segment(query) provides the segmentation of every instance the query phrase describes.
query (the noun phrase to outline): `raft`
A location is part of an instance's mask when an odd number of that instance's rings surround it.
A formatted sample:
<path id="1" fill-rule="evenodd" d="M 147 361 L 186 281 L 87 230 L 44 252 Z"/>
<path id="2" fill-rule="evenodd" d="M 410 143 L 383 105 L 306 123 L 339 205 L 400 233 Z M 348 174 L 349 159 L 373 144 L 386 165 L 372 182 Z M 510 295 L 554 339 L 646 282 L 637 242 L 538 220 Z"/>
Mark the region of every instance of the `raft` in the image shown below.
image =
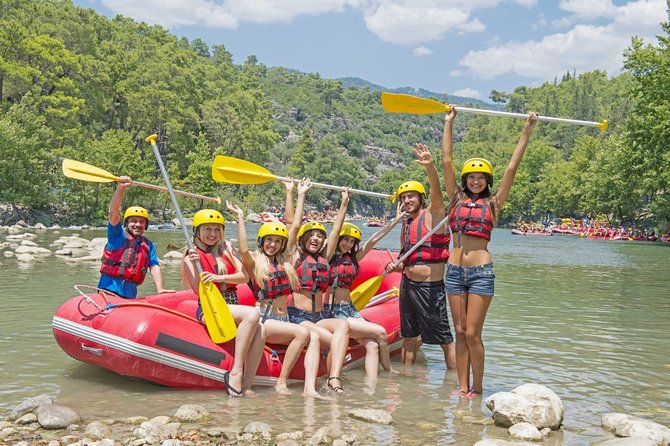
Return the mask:
<path id="1" fill-rule="evenodd" d="M 234 340 L 221 344 L 215 344 L 208 335 L 206 328 L 195 319 L 198 296 L 189 289 L 173 293 L 158 294 L 136 299 L 123 299 L 107 293 L 80 294 L 66 301 L 55 313 L 52 324 L 55 340 L 65 353 L 78 360 L 124 375 L 175 388 L 204 389 L 224 389 L 234 361 Z M 389 348 L 392 354 L 401 348 L 398 298 L 388 296 L 373 300 L 360 312 L 365 319 L 383 326 L 387 330 Z M 285 346 L 267 345 L 254 381 L 255 385 L 274 385 L 281 369 Z M 360 262 L 361 272 L 353 286 L 382 273 L 390 260 L 388 251 L 373 250 Z M 365 349 L 351 339 L 343 370 L 359 367 L 364 363 Z M 377 295 L 399 288 L 400 273 L 392 273 L 385 277 Z M 254 305 L 255 301 L 247 285 L 239 285 L 238 296 L 241 304 Z M 290 374 L 290 381 L 304 380 L 303 359 L 302 355 Z M 318 374 L 323 377 L 327 374 L 326 358 L 322 355 Z M 394 261 L 398 254 L 393 254 Z"/>

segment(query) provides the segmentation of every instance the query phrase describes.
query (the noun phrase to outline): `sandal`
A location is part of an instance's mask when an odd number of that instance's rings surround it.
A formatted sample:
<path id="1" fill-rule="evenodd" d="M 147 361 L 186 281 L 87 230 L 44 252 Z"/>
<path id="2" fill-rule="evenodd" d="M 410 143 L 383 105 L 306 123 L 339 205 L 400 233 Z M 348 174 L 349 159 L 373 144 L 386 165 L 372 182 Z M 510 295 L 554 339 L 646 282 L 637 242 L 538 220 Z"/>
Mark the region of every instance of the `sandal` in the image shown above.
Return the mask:
<path id="1" fill-rule="evenodd" d="M 243 396 L 243 392 L 232 387 L 229 383 L 229 372 L 228 372 L 224 374 L 224 382 L 225 388 L 228 394 L 229 395 L 235 397 L 239 397 Z"/>
<path id="2" fill-rule="evenodd" d="M 466 398 L 471 399 L 478 397 L 481 397 L 481 392 L 478 392 L 474 390 L 469 390 L 465 396 Z"/>
<path id="3" fill-rule="evenodd" d="M 327 386 L 334 392 L 338 394 L 342 394 L 345 392 L 344 391 L 340 384 L 340 386 L 335 386 L 331 385 L 331 380 L 339 380 L 341 385 L 341 379 L 338 377 L 329 377 L 327 380 Z"/>

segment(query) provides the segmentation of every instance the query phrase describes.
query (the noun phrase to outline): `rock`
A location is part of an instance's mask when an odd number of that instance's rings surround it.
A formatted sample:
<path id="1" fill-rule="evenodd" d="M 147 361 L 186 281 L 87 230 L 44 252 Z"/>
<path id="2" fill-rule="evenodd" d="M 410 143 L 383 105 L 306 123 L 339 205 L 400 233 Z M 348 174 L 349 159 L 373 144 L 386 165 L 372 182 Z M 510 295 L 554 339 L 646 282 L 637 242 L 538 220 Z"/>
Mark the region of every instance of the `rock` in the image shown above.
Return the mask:
<path id="1" fill-rule="evenodd" d="M 38 247 L 37 243 L 34 242 L 30 240 L 24 239 L 21 241 L 21 245 L 24 246 Z"/>
<path id="2" fill-rule="evenodd" d="M 295 431 L 293 432 L 277 434 L 275 441 L 278 443 L 284 441 L 292 440 L 297 442 L 302 440 L 304 435 L 302 431 Z"/>
<path id="3" fill-rule="evenodd" d="M 46 429 L 62 429 L 72 424 L 79 423 L 81 419 L 80 415 L 74 410 L 67 407 L 54 404 L 45 404 L 39 406 L 35 411 L 36 416 L 37 414 L 39 424 Z"/>
<path id="4" fill-rule="evenodd" d="M 46 230 L 47 228 L 44 224 L 40 223 L 36 223 L 33 227 L 34 229 L 41 230 Z"/>
<path id="5" fill-rule="evenodd" d="M 620 438 L 608 440 L 596 443 L 594 443 L 594 446 L 653 446 L 657 445 L 651 440 L 639 437 L 632 438 L 631 437 L 627 438 Z"/>
<path id="6" fill-rule="evenodd" d="M 539 429 L 548 427 L 555 431 L 560 427 L 564 414 L 563 406 L 559 397 L 552 391 L 544 386 L 536 384 L 524 384 L 509 392 L 499 392 L 486 399 L 486 406 L 492 411 L 495 424 L 504 427 L 509 427 L 520 422 L 527 422 Z"/>
<path id="7" fill-rule="evenodd" d="M 652 421 L 629 415 L 618 413 L 610 413 L 602 416 L 602 425 L 605 429 L 614 433 L 618 436 L 625 437 L 637 437 L 650 440 L 655 444 L 662 445 L 666 445 L 670 444 L 670 428 Z"/>
<path id="8" fill-rule="evenodd" d="M 316 431 L 307 441 L 305 444 L 310 445 L 319 445 L 323 444 L 327 445 L 331 445 L 335 439 L 341 435 L 341 432 L 335 432 L 331 426 L 323 426 Z"/>
<path id="9" fill-rule="evenodd" d="M 372 409 L 354 409 L 349 412 L 350 417 L 373 423 L 385 424 L 387 425 L 393 423 L 393 420 L 390 414 L 382 410 Z"/>
<path id="10" fill-rule="evenodd" d="M 175 418 L 183 422 L 190 422 L 203 421 L 209 418 L 210 416 L 209 412 L 203 407 L 199 405 L 190 404 L 186 404 L 179 407 L 175 414 Z"/>
<path id="11" fill-rule="evenodd" d="M 269 442 L 271 439 L 272 428 L 267 424 L 263 422 L 252 422 L 245 426 L 243 436 L 250 434 L 254 436 L 260 436 L 265 442 Z"/>
<path id="12" fill-rule="evenodd" d="M 10 257 L 14 257 L 15 255 L 13 251 L 4 251 L 3 253 L 4 257 L 8 258 Z"/>
<path id="13" fill-rule="evenodd" d="M 25 400 L 12 410 L 8 416 L 8 420 L 15 420 L 27 413 L 32 412 L 41 405 L 50 404 L 54 404 L 54 399 L 50 396 L 46 394 L 43 394 L 38 396 L 31 398 Z"/>
<path id="14" fill-rule="evenodd" d="M 16 260 L 19 262 L 24 263 L 32 263 L 36 261 L 36 259 L 33 255 L 29 254 L 20 254 L 16 256 Z"/>
<path id="15" fill-rule="evenodd" d="M 18 220 L 14 225 L 15 226 L 25 228 L 29 228 L 29 225 L 22 220 Z"/>
<path id="16" fill-rule="evenodd" d="M 85 435 L 94 439 L 102 439 L 106 437 L 110 437 L 112 434 L 112 430 L 106 425 L 100 422 L 93 422 L 88 424 L 85 430 Z"/>
<path id="17" fill-rule="evenodd" d="M 541 441 L 543 437 L 539 430 L 533 425 L 529 423 L 524 422 L 518 423 L 510 427 L 508 431 L 512 438 L 520 440 L 529 441 Z"/>
<path id="18" fill-rule="evenodd" d="M 170 260 L 177 260 L 181 261 L 184 257 L 182 252 L 178 251 L 170 251 L 163 255 L 163 259 Z"/>
<path id="19" fill-rule="evenodd" d="M 516 441 L 510 441 L 499 439 L 487 439 L 476 442 L 473 446 L 537 446 L 537 444 L 529 442 L 521 441 L 522 442 Z"/>
<path id="20" fill-rule="evenodd" d="M 68 256 L 72 256 L 73 254 L 73 250 L 68 248 L 69 249 L 60 249 L 55 251 L 56 256 L 57 255 Z"/>
<path id="21" fill-rule="evenodd" d="M 143 416 L 133 416 L 135 417 L 130 417 L 126 418 L 125 423 L 129 424 L 138 425 L 146 421 L 148 421 L 148 418 Z"/>
<path id="22" fill-rule="evenodd" d="M 37 421 L 37 416 L 33 413 L 28 413 L 16 419 L 15 423 L 19 425 L 26 425 L 34 422 Z"/>

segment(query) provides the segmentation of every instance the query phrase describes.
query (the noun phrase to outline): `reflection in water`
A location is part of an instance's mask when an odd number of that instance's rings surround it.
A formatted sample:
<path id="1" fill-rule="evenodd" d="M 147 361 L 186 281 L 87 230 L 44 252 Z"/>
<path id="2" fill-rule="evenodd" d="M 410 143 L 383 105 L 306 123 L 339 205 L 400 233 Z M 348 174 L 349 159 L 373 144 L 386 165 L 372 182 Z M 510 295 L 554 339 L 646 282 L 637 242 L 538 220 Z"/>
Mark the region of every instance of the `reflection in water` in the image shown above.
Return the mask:
<path id="1" fill-rule="evenodd" d="M 602 413 L 623 411 L 670 426 L 670 362 L 667 355 L 670 336 L 666 325 L 670 315 L 670 291 L 666 283 L 669 247 L 658 244 L 604 242 L 570 237 L 515 238 L 503 230 L 496 230 L 491 247 L 496 263 L 496 294 L 483 331 L 487 351 L 484 398 L 469 400 L 450 396 L 456 385 L 456 373 L 446 371 L 441 348 L 423 346 L 416 365 L 404 368 L 394 357 L 394 367 L 402 373 L 393 376 L 381 371 L 377 382 L 364 388 L 362 368 L 344 373 L 346 394 L 326 401 L 303 398 L 298 383 L 292 396 L 280 396 L 270 388 L 257 388 L 257 395 L 241 399 L 228 398 L 223 392 L 170 389 L 121 376 L 71 359 L 56 346 L 51 331 L 51 318 L 58 305 L 75 294 L 72 284 L 96 285 L 98 278 L 97 263 L 75 264 L 52 256 L 23 268 L 13 259 L 3 259 L 0 271 L 0 411 L 9 410 L 25 398 L 45 393 L 56 396 L 59 403 L 76 408 L 86 420 L 174 414 L 181 404 L 200 404 L 212 413 L 218 425 L 242 428 L 251 421 L 266 421 L 277 432 L 304 431 L 307 438 L 326 423 L 344 432 L 355 432 L 361 444 L 473 444 L 483 438 L 508 438 L 506 429 L 493 426 L 484 401 L 490 395 L 529 382 L 545 384 L 559 395 L 565 407 L 564 429 L 543 442 L 544 446 L 588 444 L 608 437 L 599 425 Z M 349 417 L 349 411 L 358 408 L 381 409 L 391 414 L 395 422 L 389 426 L 371 424 Z M 181 233 L 149 231 L 162 256 L 168 243 L 182 244 Z M 179 288 L 179 263 L 163 264 L 166 288 Z M 397 249 L 398 228 L 379 247 Z M 61 234 L 41 233 L 36 242 L 44 247 Z M 86 238 L 104 235 L 103 231 L 81 233 Z M 140 288 L 146 293 L 154 291 L 150 280 Z M 364 227 L 365 237 L 374 232 Z"/>

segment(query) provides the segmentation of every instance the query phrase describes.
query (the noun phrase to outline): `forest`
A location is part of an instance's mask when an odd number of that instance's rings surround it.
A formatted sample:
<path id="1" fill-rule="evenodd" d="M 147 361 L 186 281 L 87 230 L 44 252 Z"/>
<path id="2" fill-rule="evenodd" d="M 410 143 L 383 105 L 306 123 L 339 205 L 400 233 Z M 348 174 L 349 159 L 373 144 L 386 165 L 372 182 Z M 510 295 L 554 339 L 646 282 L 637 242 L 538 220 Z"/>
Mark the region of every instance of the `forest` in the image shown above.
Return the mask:
<path id="1" fill-rule="evenodd" d="M 210 174 L 214 156 L 225 155 L 251 161 L 280 176 L 305 177 L 324 183 L 391 194 L 405 178 L 421 178 L 422 169 L 413 162 L 412 146 L 418 142 L 428 144 L 439 162 L 443 115 L 388 114 L 380 107 L 380 90 L 279 67 L 268 67 L 252 55 L 239 65 L 225 46 L 177 37 L 161 26 L 139 23 L 121 16 L 110 19 L 65 0 L 0 0 L 0 203 L 33 216 L 46 224 L 102 224 L 106 219 L 108 202 L 115 184 L 77 181 L 62 175 L 62 160 L 73 159 L 150 184 L 164 184 L 146 137 L 158 132 L 160 150 L 174 186 L 180 190 L 232 200 L 248 209 L 260 211 L 283 203 L 283 186 L 279 183 L 233 185 L 215 182 Z M 670 224 L 670 16 L 665 17 L 654 45 L 633 37 L 625 52 L 621 74 L 611 77 L 601 69 L 579 74 L 567 66 L 564 75 L 537 87 L 518 86 L 513 92 L 491 91 L 491 106 L 514 112 L 536 111 L 543 115 L 593 121 L 609 120 L 607 133 L 588 127 L 548 123 L 538 124 L 498 224 L 560 217 L 604 218 L 612 223 L 668 231 Z M 493 162 L 496 179 L 501 177 L 520 133 L 522 120 L 461 113 L 456 120 L 455 164 L 459 165 L 470 156 L 484 156 Z M 168 195 L 136 186 L 126 193 L 126 204 L 142 204 L 162 221 L 175 218 Z M 378 216 L 394 212 L 393 204 L 378 198 L 355 196 L 349 211 Z M 308 206 L 319 210 L 338 206 L 339 193 L 316 188 L 308 195 Z M 187 214 L 210 204 L 199 200 L 180 198 L 180 205 Z M 451 103 L 464 98 L 447 98 Z"/>

